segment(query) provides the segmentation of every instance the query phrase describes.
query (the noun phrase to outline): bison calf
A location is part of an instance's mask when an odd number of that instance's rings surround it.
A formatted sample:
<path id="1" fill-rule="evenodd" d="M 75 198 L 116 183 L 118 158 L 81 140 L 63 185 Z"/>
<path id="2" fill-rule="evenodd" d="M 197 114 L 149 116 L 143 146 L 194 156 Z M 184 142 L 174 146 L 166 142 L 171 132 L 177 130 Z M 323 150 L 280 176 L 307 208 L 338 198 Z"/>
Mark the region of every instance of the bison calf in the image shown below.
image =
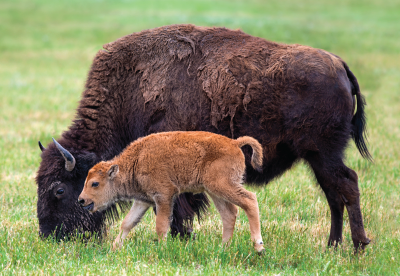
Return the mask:
<path id="1" fill-rule="evenodd" d="M 156 230 L 160 239 L 165 238 L 170 225 L 170 220 L 174 200 L 180 193 L 189 192 L 195 193 L 208 192 L 221 216 L 223 224 L 223 242 L 228 242 L 232 236 L 238 210 L 235 204 L 244 210 L 249 220 L 251 235 L 256 251 L 260 252 L 264 250 L 260 229 L 259 212 L 257 200 L 255 194 L 246 190 L 242 185 L 245 168 L 245 158 L 240 148 L 245 145 L 250 145 L 253 150 L 251 165 L 257 170 L 262 170 L 262 146 L 253 138 L 245 136 L 235 140 L 219 135 L 207 132 L 166 132 L 151 135 L 132 142 L 120 155 L 109 161 L 99 163 L 90 170 L 86 179 L 83 190 L 78 200 L 83 207 L 91 212 L 102 211 L 118 201 L 128 201 L 134 199 L 134 204 L 122 223 L 120 233 L 114 243 L 114 249 L 121 244 L 132 228 L 138 223 L 150 206 L 156 206 Z"/>

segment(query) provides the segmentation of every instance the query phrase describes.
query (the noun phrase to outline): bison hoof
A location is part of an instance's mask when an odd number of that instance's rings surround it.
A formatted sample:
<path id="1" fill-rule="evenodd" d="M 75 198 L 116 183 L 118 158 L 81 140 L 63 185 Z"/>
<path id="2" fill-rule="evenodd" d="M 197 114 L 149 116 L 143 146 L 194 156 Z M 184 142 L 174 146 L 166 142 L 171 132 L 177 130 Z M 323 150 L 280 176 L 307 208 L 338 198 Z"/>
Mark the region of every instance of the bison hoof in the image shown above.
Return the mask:
<path id="1" fill-rule="evenodd" d="M 363 250 L 364 250 L 367 245 L 370 244 L 371 240 L 367 238 L 365 240 L 360 243 L 360 249 Z"/>
<path id="2" fill-rule="evenodd" d="M 355 245 L 355 254 L 357 254 L 359 252 L 363 252 L 365 248 L 371 241 L 370 239 L 366 238 L 362 241 L 361 241 L 357 244 L 358 246 Z"/>

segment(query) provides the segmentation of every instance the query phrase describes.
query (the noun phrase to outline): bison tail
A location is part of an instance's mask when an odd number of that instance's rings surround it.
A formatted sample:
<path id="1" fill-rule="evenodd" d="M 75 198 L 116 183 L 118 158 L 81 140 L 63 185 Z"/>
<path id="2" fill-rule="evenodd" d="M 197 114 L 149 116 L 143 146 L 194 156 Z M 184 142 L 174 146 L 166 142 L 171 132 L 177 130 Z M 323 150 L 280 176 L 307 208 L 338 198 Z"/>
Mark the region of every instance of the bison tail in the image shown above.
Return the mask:
<path id="1" fill-rule="evenodd" d="M 346 71 L 348 77 L 352 85 L 352 93 L 356 98 L 357 109 L 353 117 L 351 122 L 353 127 L 352 132 L 352 137 L 362 157 L 372 161 L 372 157 L 369 152 L 367 147 L 366 126 L 366 116 L 364 110 L 365 104 L 366 106 L 365 100 L 362 94 L 361 94 L 358 82 L 356 78 L 349 68 L 345 62 L 343 62 L 344 67 Z"/>
<path id="2" fill-rule="evenodd" d="M 262 172 L 262 164 L 263 152 L 261 144 L 255 139 L 251 137 L 247 136 L 243 136 L 236 139 L 237 144 L 240 148 L 245 145 L 250 145 L 252 148 L 253 152 L 251 160 L 251 164 L 253 168 L 260 172 Z"/>

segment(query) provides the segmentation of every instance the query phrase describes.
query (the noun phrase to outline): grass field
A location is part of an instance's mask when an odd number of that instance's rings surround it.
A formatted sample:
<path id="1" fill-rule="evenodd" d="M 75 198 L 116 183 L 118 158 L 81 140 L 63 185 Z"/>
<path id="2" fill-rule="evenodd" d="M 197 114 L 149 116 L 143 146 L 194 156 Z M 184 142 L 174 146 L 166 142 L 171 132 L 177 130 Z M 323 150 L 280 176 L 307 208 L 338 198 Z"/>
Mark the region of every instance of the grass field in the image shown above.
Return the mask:
<path id="1" fill-rule="evenodd" d="M 400 0 L 359 0 L 316 1 L 275 0 L 219 1 L 204 0 L 186 1 L 130 1 L 72 0 L 66 1 L 16 0 L 10 1 L 0 0 L 0 261 L 0 274 L 106 274 L 219 275 L 302 274 L 325 275 L 400 275 L 400 15 Z M 102 242 L 92 239 L 85 244 L 78 240 L 58 243 L 38 238 L 38 222 L 36 216 L 36 187 L 34 179 L 40 160 L 38 139 L 45 145 L 62 133 L 71 123 L 92 59 L 102 45 L 132 32 L 173 23 L 190 23 L 207 26 L 224 26 L 283 43 L 297 43 L 325 49 L 342 57 L 357 77 L 367 101 L 369 148 L 374 158 L 374 163 L 363 160 L 352 142 L 347 152 L 346 164 L 358 173 L 362 208 L 367 236 L 373 240 L 362 255 L 353 255 L 348 219 L 345 213 L 344 242 L 336 251 L 326 247 L 330 226 L 330 214 L 327 202 L 306 165 L 301 163 L 262 189 L 252 189 L 258 195 L 266 254 L 258 256 L 251 247 L 247 219 L 241 210 L 231 247 L 220 245 L 222 225 L 214 206 L 202 224 L 196 224 L 197 239 L 193 241 L 171 240 L 160 243 L 155 242 L 155 222 L 153 213 L 148 212 L 142 223 L 129 236 L 124 248 L 115 253 L 109 250 L 121 223 L 110 226 L 108 237 Z"/>

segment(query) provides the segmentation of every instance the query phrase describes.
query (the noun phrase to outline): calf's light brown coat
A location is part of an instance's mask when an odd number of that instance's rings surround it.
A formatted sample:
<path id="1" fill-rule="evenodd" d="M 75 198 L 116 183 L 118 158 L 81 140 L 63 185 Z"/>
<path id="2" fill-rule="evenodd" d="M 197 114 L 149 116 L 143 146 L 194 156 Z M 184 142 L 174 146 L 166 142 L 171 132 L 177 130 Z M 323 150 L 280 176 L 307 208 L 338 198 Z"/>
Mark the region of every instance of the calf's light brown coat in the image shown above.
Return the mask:
<path id="1" fill-rule="evenodd" d="M 181 193 L 188 192 L 198 193 L 205 192 L 209 194 L 221 216 L 223 224 L 223 242 L 228 242 L 232 236 L 238 210 L 235 204 L 244 210 L 249 220 L 251 235 L 256 251 L 264 250 L 260 229 L 259 212 L 257 200 L 255 194 L 246 190 L 242 185 L 245 168 L 245 158 L 240 148 L 245 145 L 250 145 L 253 150 L 251 165 L 258 170 L 262 169 L 262 146 L 253 138 L 245 136 L 235 140 L 219 135 L 207 132 L 164 132 L 150 135 L 132 142 L 120 155 L 109 161 L 97 163 L 89 172 L 82 192 L 78 200 L 85 208 L 92 212 L 104 210 L 113 203 L 120 201 L 130 200 L 134 199 L 134 204 L 121 225 L 121 231 L 114 243 L 114 248 L 120 245 L 131 229 L 138 223 L 149 207 L 156 205 L 156 231 L 160 239 L 166 237 L 169 228 L 174 198 Z"/>

